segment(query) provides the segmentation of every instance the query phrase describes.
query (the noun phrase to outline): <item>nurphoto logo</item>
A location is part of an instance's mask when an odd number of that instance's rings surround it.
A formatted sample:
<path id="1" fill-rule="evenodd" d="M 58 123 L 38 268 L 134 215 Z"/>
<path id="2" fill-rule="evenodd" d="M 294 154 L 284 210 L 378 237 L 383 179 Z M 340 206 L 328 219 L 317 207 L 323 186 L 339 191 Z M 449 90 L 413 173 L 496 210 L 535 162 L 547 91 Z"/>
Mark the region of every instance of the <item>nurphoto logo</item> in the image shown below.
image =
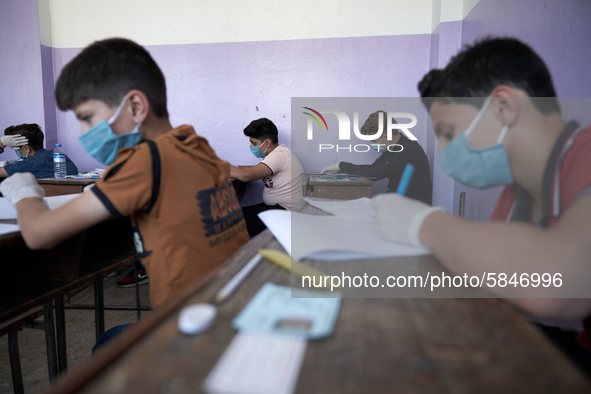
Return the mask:
<path id="1" fill-rule="evenodd" d="M 417 139 L 409 129 L 417 125 L 417 117 L 411 113 L 399 112 L 387 112 L 386 119 L 382 116 L 378 116 L 378 129 L 375 134 L 361 134 L 359 127 L 359 116 L 357 112 L 353 112 L 353 131 L 356 137 L 364 141 L 374 141 L 380 139 L 385 131 L 387 136 L 387 141 L 392 139 L 393 130 L 398 130 L 411 140 L 416 141 Z M 338 121 L 338 141 L 351 140 L 351 122 L 349 117 L 344 111 L 333 109 L 325 109 L 318 111 L 308 107 L 301 107 L 310 112 L 302 112 L 310 117 L 307 123 L 307 140 L 313 140 L 313 136 L 314 120 L 322 130 L 329 131 L 325 117 L 321 114 L 332 114 L 336 116 Z M 336 151 L 345 150 L 359 152 L 366 152 L 370 150 L 371 146 L 367 144 L 345 145 L 345 146 L 329 144 L 319 144 L 319 151 L 336 149 Z M 403 149 L 402 145 L 396 144 L 389 144 L 386 149 L 391 152 L 399 152 Z M 393 123 L 393 118 L 406 118 L 410 119 L 410 123 Z"/>

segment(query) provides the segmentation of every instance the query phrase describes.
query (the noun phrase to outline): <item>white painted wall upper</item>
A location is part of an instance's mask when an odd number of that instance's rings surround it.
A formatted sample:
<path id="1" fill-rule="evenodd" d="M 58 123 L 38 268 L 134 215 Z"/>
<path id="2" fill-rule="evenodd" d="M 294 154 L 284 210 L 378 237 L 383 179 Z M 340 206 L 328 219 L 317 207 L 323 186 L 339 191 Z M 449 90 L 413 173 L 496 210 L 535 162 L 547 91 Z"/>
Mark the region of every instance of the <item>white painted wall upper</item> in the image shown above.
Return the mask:
<path id="1" fill-rule="evenodd" d="M 52 41 L 51 38 L 52 36 L 51 23 L 50 0 L 38 0 L 39 25 L 40 33 L 41 43 L 46 46 L 51 46 Z"/>
<path id="2" fill-rule="evenodd" d="M 440 22 L 447 22 L 454 21 L 463 20 L 476 5 L 480 0 L 433 0 L 433 1 L 441 4 Z"/>
<path id="3" fill-rule="evenodd" d="M 42 44 L 58 48 L 81 48 L 96 40 L 117 36 L 127 37 L 143 45 L 155 45 L 279 40 L 421 34 L 430 34 L 434 29 L 432 17 L 433 1 L 441 5 L 441 21 L 460 20 L 479 0 L 293 0 L 289 1 L 267 0 L 220 0 L 216 1 L 194 0 L 38 0 L 40 12 L 48 12 L 51 20 L 41 27 Z"/>

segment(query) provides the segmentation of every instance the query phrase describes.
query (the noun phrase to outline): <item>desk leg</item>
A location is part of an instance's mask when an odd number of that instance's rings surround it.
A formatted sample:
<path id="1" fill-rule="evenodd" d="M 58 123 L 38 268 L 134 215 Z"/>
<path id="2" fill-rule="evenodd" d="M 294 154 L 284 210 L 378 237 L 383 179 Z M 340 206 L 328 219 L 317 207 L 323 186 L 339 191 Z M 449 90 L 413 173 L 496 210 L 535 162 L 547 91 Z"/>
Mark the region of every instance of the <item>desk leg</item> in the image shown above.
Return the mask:
<path id="1" fill-rule="evenodd" d="M 57 340 L 58 368 L 60 373 L 67 369 L 67 357 L 66 334 L 65 320 L 64 305 L 64 300 L 63 296 L 60 296 L 55 299 L 56 328 Z"/>
<path id="2" fill-rule="evenodd" d="M 104 332 L 104 301 L 103 282 L 102 278 L 94 282 L 95 308 L 95 320 L 96 340 L 97 342 Z"/>
<path id="3" fill-rule="evenodd" d="M 44 313 L 44 326 L 46 341 L 47 358 L 48 362 L 49 380 L 54 381 L 57 375 L 57 358 L 56 351 L 55 332 L 52 301 L 44 303 L 43 307 Z"/>
<path id="4" fill-rule="evenodd" d="M 22 378 L 22 373 L 21 369 L 19 349 L 18 344 L 18 329 L 8 333 L 8 342 L 11 371 L 13 385 L 13 389 L 15 394 L 24 394 L 24 388 Z"/>

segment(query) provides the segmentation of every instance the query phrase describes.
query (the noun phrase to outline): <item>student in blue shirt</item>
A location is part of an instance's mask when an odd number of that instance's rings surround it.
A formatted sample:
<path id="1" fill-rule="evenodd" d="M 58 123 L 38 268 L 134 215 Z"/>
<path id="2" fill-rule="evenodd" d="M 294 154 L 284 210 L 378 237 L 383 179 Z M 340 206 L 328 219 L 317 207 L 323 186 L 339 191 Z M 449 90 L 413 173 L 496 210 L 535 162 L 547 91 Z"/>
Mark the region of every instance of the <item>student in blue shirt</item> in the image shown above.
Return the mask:
<path id="1" fill-rule="evenodd" d="M 11 126 L 5 129 L 4 133 L 6 136 L 19 134 L 28 139 L 28 143 L 24 145 L 14 148 L 20 159 L 6 163 L 4 167 L 0 167 L 0 177 L 7 177 L 19 172 L 30 172 L 37 178 L 43 178 L 54 177 L 53 151 L 44 149 L 43 146 L 44 136 L 38 124 L 23 124 L 15 126 Z M 66 156 L 66 171 L 67 175 L 77 175 L 78 171 L 77 166 Z"/>

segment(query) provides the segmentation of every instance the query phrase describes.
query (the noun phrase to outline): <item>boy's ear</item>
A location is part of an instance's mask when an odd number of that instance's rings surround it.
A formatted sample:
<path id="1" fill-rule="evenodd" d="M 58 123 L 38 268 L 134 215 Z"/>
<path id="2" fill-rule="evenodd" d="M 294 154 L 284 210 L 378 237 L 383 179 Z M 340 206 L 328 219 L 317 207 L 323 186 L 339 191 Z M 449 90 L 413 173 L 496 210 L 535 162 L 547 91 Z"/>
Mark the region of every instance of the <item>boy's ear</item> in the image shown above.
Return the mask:
<path id="1" fill-rule="evenodd" d="M 519 94 L 511 87 L 504 85 L 499 85 L 492 91 L 491 95 L 493 99 L 492 100 L 491 106 L 493 106 L 495 115 L 502 124 L 510 127 L 514 125 L 518 118 L 519 110 Z"/>
<path id="2" fill-rule="evenodd" d="M 24 150 L 23 149 L 25 150 L 24 156 L 28 155 L 33 152 L 33 151 L 30 145 L 24 145 L 20 147 L 20 150 Z M 21 154 L 23 154 L 22 151 Z"/>
<path id="3" fill-rule="evenodd" d="M 150 111 L 150 105 L 146 95 L 142 91 L 135 89 L 133 89 L 128 92 L 128 101 L 129 101 L 132 113 L 132 118 L 135 123 L 140 123 L 145 121 Z"/>

